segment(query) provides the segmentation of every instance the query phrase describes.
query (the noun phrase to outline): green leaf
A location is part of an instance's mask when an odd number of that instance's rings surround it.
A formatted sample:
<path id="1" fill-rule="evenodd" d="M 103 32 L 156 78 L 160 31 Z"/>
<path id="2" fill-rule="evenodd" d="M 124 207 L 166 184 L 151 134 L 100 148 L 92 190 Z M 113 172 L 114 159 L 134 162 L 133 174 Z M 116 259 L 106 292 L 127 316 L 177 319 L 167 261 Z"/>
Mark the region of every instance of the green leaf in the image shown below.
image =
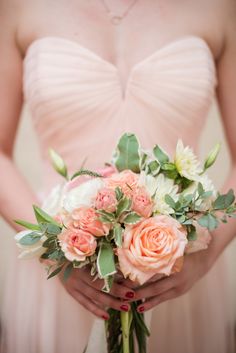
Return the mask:
<path id="1" fill-rule="evenodd" d="M 42 246 L 46 248 L 52 247 L 53 244 L 55 248 L 56 246 L 56 240 L 57 238 L 53 236 L 54 237 L 50 237 L 43 242 Z"/>
<path id="2" fill-rule="evenodd" d="M 39 223 L 51 223 L 59 227 L 61 226 L 48 214 L 40 208 L 38 206 L 34 205 L 33 207 L 35 215 L 36 218 Z"/>
<path id="3" fill-rule="evenodd" d="M 201 199 L 206 199 L 212 196 L 213 195 L 213 191 L 208 191 L 204 192 L 201 196 Z"/>
<path id="4" fill-rule="evenodd" d="M 26 246 L 34 245 L 36 243 L 41 239 L 41 235 L 35 232 L 32 232 L 28 234 L 21 238 L 19 241 L 20 244 Z"/>
<path id="5" fill-rule="evenodd" d="M 142 152 L 140 160 L 140 169 L 143 170 L 145 169 L 146 165 L 146 163 L 148 156 L 145 152 Z"/>
<path id="6" fill-rule="evenodd" d="M 45 235 L 49 236 L 53 236 L 58 235 L 61 233 L 62 229 L 60 226 L 54 224 L 48 223 L 40 223 L 40 227 L 43 232 L 48 233 Z"/>
<path id="7" fill-rule="evenodd" d="M 169 156 L 157 145 L 156 145 L 153 150 L 154 155 L 160 164 L 166 163 L 169 162 Z"/>
<path id="8" fill-rule="evenodd" d="M 210 231 L 211 231 L 218 227 L 219 222 L 218 222 L 217 218 L 213 215 L 209 213 L 202 216 L 202 217 L 198 219 L 198 224 L 201 226 L 206 228 Z"/>
<path id="9" fill-rule="evenodd" d="M 129 198 L 125 197 L 122 199 L 121 199 L 119 203 L 118 203 L 116 215 L 118 218 L 123 212 L 128 211 L 129 211 L 131 206 L 131 200 Z"/>
<path id="10" fill-rule="evenodd" d="M 196 227 L 192 225 L 191 225 L 187 227 L 187 237 L 189 241 L 195 241 L 197 238 Z"/>
<path id="11" fill-rule="evenodd" d="M 204 190 L 203 186 L 199 181 L 198 186 L 198 193 L 200 197 L 203 193 L 204 195 Z"/>
<path id="12" fill-rule="evenodd" d="M 130 212 L 124 219 L 123 222 L 126 224 L 134 224 L 138 223 L 141 219 L 141 218 L 138 214 L 134 212 Z"/>
<path id="13" fill-rule="evenodd" d="M 107 221 L 112 222 L 115 220 L 115 215 L 112 213 L 108 212 L 104 210 L 97 210 L 96 213 L 97 213 L 103 217 L 107 219 Z"/>
<path id="14" fill-rule="evenodd" d="M 77 172 L 72 175 L 71 179 L 72 180 L 77 177 L 80 176 L 84 175 L 97 178 L 102 178 L 102 175 L 101 174 L 88 170 L 82 169 Z"/>
<path id="15" fill-rule="evenodd" d="M 173 209 L 175 209 L 176 205 L 175 201 L 174 200 L 171 196 L 167 194 L 166 196 L 165 194 L 165 202 Z"/>
<path id="16" fill-rule="evenodd" d="M 114 277 L 112 276 L 107 276 L 109 277 L 105 277 L 104 280 L 104 285 L 102 289 L 103 292 L 108 293 L 109 293 L 112 287 L 114 281 Z"/>
<path id="17" fill-rule="evenodd" d="M 110 243 L 106 242 L 101 242 L 97 259 L 97 264 L 98 272 L 101 278 L 105 278 L 106 277 L 114 274 L 117 272 L 116 269 L 114 257 L 113 249 Z"/>
<path id="18" fill-rule="evenodd" d="M 113 233 L 114 231 L 114 236 L 115 244 L 118 246 L 116 247 L 121 247 L 122 245 L 122 236 L 123 230 L 120 224 L 118 223 L 117 222 L 114 226 Z"/>
<path id="19" fill-rule="evenodd" d="M 66 267 L 64 271 L 63 276 L 64 281 L 68 281 L 67 280 L 71 274 L 73 269 L 73 264 L 71 263 L 69 263 Z"/>
<path id="20" fill-rule="evenodd" d="M 30 230 L 40 230 L 40 226 L 35 224 L 30 223 L 26 221 L 20 220 L 17 220 L 13 221 L 17 224 L 18 224 Z"/>
<path id="21" fill-rule="evenodd" d="M 121 188 L 120 187 L 116 187 L 115 190 L 116 197 L 117 201 L 120 201 L 123 197 L 124 195 Z"/>
<path id="22" fill-rule="evenodd" d="M 176 167 L 174 163 L 163 163 L 161 166 L 162 170 L 166 171 L 175 172 L 177 173 L 177 171 Z"/>
<path id="23" fill-rule="evenodd" d="M 52 163 L 53 166 L 56 171 L 61 175 L 67 179 L 68 179 L 68 174 L 66 165 L 64 161 L 61 156 L 52 149 L 49 149 L 49 153 Z"/>
<path id="24" fill-rule="evenodd" d="M 158 162 L 156 161 L 151 161 L 148 165 L 149 172 L 154 176 L 157 176 L 160 170 L 160 166 Z"/>
<path id="25" fill-rule="evenodd" d="M 57 268 L 52 272 L 51 271 L 50 275 L 46 278 L 49 279 L 55 276 L 60 273 L 64 265 L 61 266 Z"/>
<path id="26" fill-rule="evenodd" d="M 226 209 L 230 206 L 231 206 L 234 201 L 235 201 L 235 197 L 234 193 L 232 189 L 230 189 L 227 194 L 219 195 L 216 200 L 215 200 L 213 204 L 213 208 L 216 210 L 222 210 Z"/>
<path id="27" fill-rule="evenodd" d="M 140 172 L 140 168 L 139 166 L 140 162 L 139 147 L 139 143 L 136 136 L 133 134 L 129 133 L 125 133 L 120 139 L 117 146 L 116 153 L 114 157 L 114 161 L 118 171 L 122 171 L 128 169 L 132 170 L 133 172 L 138 173 Z"/>

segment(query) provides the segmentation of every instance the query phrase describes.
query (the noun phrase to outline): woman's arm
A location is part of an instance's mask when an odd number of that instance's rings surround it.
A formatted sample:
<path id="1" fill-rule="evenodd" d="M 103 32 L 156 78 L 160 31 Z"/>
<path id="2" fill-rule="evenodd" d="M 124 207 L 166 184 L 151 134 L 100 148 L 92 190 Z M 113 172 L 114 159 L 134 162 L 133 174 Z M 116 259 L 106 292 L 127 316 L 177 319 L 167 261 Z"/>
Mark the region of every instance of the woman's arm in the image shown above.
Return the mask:
<path id="1" fill-rule="evenodd" d="M 207 250 L 202 251 L 186 256 L 183 268 L 181 272 L 142 287 L 136 291 L 135 300 L 140 299 L 145 299 L 145 303 L 137 308 L 142 312 L 148 310 L 164 301 L 175 298 L 187 292 L 193 286 L 196 281 L 206 274 L 213 265 L 217 258 L 236 235 L 236 219 L 231 218 L 227 224 L 223 224 L 213 232 L 213 239 Z M 218 85 L 217 94 L 226 136 L 230 151 L 232 163 L 230 172 L 222 191 L 227 191 L 230 187 L 236 191 L 236 3 L 232 0 L 228 0 L 224 6 L 228 6 L 225 24 L 225 35 L 224 48 L 217 63 L 218 79 Z"/>
<path id="2" fill-rule="evenodd" d="M 37 203 L 37 199 L 34 193 L 30 188 L 27 182 L 19 172 L 13 161 L 13 154 L 14 142 L 22 106 L 23 97 L 22 96 L 22 61 L 21 56 L 16 44 L 15 37 L 15 26 L 18 8 L 13 4 L 9 5 L 6 0 L 0 1 L 0 21 L 1 25 L 0 38 L 0 168 L 1 174 L 0 181 L 0 213 L 9 224 L 17 230 L 21 229 L 11 220 L 17 218 L 33 220 L 32 203 Z"/>

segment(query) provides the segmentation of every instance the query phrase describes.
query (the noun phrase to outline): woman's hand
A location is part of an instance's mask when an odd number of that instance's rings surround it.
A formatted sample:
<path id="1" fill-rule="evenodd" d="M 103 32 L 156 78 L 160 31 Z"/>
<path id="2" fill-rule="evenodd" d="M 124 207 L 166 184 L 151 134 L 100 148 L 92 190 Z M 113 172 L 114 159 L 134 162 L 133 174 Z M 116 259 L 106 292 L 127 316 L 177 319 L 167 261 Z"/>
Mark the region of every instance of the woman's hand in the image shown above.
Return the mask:
<path id="1" fill-rule="evenodd" d="M 89 268 L 84 268 L 82 269 L 74 269 L 68 279 L 65 282 L 62 278 L 61 281 L 68 293 L 84 307 L 96 316 L 105 320 L 109 318 L 106 308 L 112 308 L 121 311 L 129 311 L 130 306 L 126 301 L 134 297 L 135 293 L 131 288 L 127 287 L 116 282 L 115 281 L 113 285 L 110 293 L 108 294 L 101 291 L 104 285 L 104 281 L 99 279 L 94 281 L 94 277 L 91 276 Z"/>
<path id="2" fill-rule="evenodd" d="M 153 277 L 152 281 L 139 288 L 135 290 L 135 300 L 144 300 L 143 304 L 139 305 L 137 309 L 140 313 L 151 309 L 155 306 L 159 304 L 168 300 L 173 299 L 185 293 L 203 276 L 207 273 L 213 263 L 209 254 L 207 250 L 203 250 L 196 253 L 191 254 L 185 256 L 183 267 L 181 272 L 156 280 Z M 124 281 L 124 285 L 131 285 L 130 281 Z"/>

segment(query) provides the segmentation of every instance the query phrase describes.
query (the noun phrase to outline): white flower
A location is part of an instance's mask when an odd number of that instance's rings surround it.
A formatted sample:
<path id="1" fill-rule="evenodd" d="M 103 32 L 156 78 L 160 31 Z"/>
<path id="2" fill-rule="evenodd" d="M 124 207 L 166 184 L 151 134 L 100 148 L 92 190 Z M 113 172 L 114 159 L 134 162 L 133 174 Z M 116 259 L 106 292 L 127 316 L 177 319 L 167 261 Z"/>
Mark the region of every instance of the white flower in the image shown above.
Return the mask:
<path id="1" fill-rule="evenodd" d="M 53 188 L 48 196 L 43 203 L 42 208 L 43 210 L 49 214 L 49 215 L 54 216 L 60 211 L 63 205 L 63 201 L 62 203 L 64 192 L 64 184 L 59 184 Z"/>
<path id="2" fill-rule="evenodd" d="M 174 162 L 178 171 L 180 175 L 190 180 L 197 180 L 199 179 L 199 175 L 202 171 L 201 167 L 200 169 L 200 164 L 193 152 L 191 148 L 188 146 L 184 147 L 182 140 L 178 140 L 175 156 Z"/>
<path id="3" fill-rule="evenodd" d="M 184 190 L 183 193 L 184 195 L 196 193 L 197 198 L 199 196 L 198 191 L 198 183 L 200 182 L 202 185 L 205 192 L 211 191 L 212 195 L 207 198 L 201 199 L 196 202 L 196 204 L 199 208 L 199 210 L 204 212 L 205 211 L 209 210 L 213 201 L 215 200 L 217 196 L 217 192 L 214 186 L 212 180 L 207 176 L 209 175 L 205 174 L 200 176 L 197 182 L 196 181 L 192 183 L 189 187 Z"/>
<path id="4" fill-rule="evenodd" d="M 156 186 L 157 184 L 156 192 L 154 198 L 154 212 L 167 215 L 173 213 L 174 213 L 174 211 L 165 201 L 165 196 L 167 195 L 171 196 L 174 200 L 175 201 L 177 201 L 178 197 L 177 193 L 178 191 L 178 186 L 174 185 L 174 181 L 173 180 L 166 177 L 162 174 L 160 174 L 155 178 L 156 180 Z"/>
<path id="5" fill-rule="evenodd" d="M 71 212 L 75 209 L 80 207 L 81 206 L 91 206 L 93 200 L 96 196 L 100 188 L 101 189 L 104 185 L 104 181 L 100 178 L 96 178 L 87 181 L 72 189 L 67 193 L 64 195 L 63 204 L 64 207 L 66 211 Z"/>
<path id="6" fill-rule="evenodd" d="M 157 177 L 155 177 L 149 174 L 147 174 L 143 171 L 141 171 L 139 178 L 138 183 L 140 186 L 144 186 L 150 195 L 151 196 L 153 196 L 155 194 L 157 187 Z"/>
<path id="7" fill-rule="evenodd" d="M 25 230 L 20 232 L 15 235 L 15 240 L 17 241 L 17 245 L 20 249 L 21 251 L 19 255 L 19 258 L 22 259 L 26 259 L 39 258 L 46 250 L 42 245 L 45 240 L 47 239 L 46 236 L 42 236 L 37 242 L 31 245 L 24 245 L 20 244 L 20 240 L 28 234 L 32 233 L 33 232 L 29 230 Z"/>

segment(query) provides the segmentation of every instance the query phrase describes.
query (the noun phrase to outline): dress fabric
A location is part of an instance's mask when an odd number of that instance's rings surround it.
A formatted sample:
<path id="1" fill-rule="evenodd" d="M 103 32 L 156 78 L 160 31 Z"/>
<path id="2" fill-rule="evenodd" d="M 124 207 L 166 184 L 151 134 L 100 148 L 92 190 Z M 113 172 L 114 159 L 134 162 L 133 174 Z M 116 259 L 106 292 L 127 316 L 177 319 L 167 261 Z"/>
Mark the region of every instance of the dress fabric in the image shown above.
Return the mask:
<path id="1" fill-rule="evenodd" d="M 217 78 L 213 55 L 205 40 L 196 36 L 185 36 L 166 45 L 135 65 L 131 69 L 125 85 L 121 84 L 118 69 L 112 64 L 78 43 L 62 37 L 44 37 L 37 39 L 30 45 L 24 58 L 23 87 L 25 100 L 30 110 L 39 143 L 43 165 L 43 190 L 45 194 L 60 180 L 49 164 L 48 159 L 48 148 L 53 148 L 65 158 L 71 173 L 80 168 L 86 158 L 86 168 L 98 169 L 111 160 L 111 154 L 121 134 L 128 131 L 137 134 L 143 147 L 148 149 L 157 143 L 173 155 L 178 137 L 198 151 L 198 143 L 208 112 L 215 94 Z M 94 316 L 80 306 L 65 290 L 57 278 L 48 281 L 43 268 L 36 260 L 26 261 L 16 259 L 13 263 L 8 278 L 4 308 L 3 326 L 5 353 L 82 353 L 89 337 L 94 320 Z M 156 307 L 149 316 L 152 335 L 149 341 L 149 353 L 233 353 L 227 284 L 225 259 L 222 255 L 209 273 L 203 278 L 185 295 Z M 106 351 L 100 347 L 101 353 Z"/>

